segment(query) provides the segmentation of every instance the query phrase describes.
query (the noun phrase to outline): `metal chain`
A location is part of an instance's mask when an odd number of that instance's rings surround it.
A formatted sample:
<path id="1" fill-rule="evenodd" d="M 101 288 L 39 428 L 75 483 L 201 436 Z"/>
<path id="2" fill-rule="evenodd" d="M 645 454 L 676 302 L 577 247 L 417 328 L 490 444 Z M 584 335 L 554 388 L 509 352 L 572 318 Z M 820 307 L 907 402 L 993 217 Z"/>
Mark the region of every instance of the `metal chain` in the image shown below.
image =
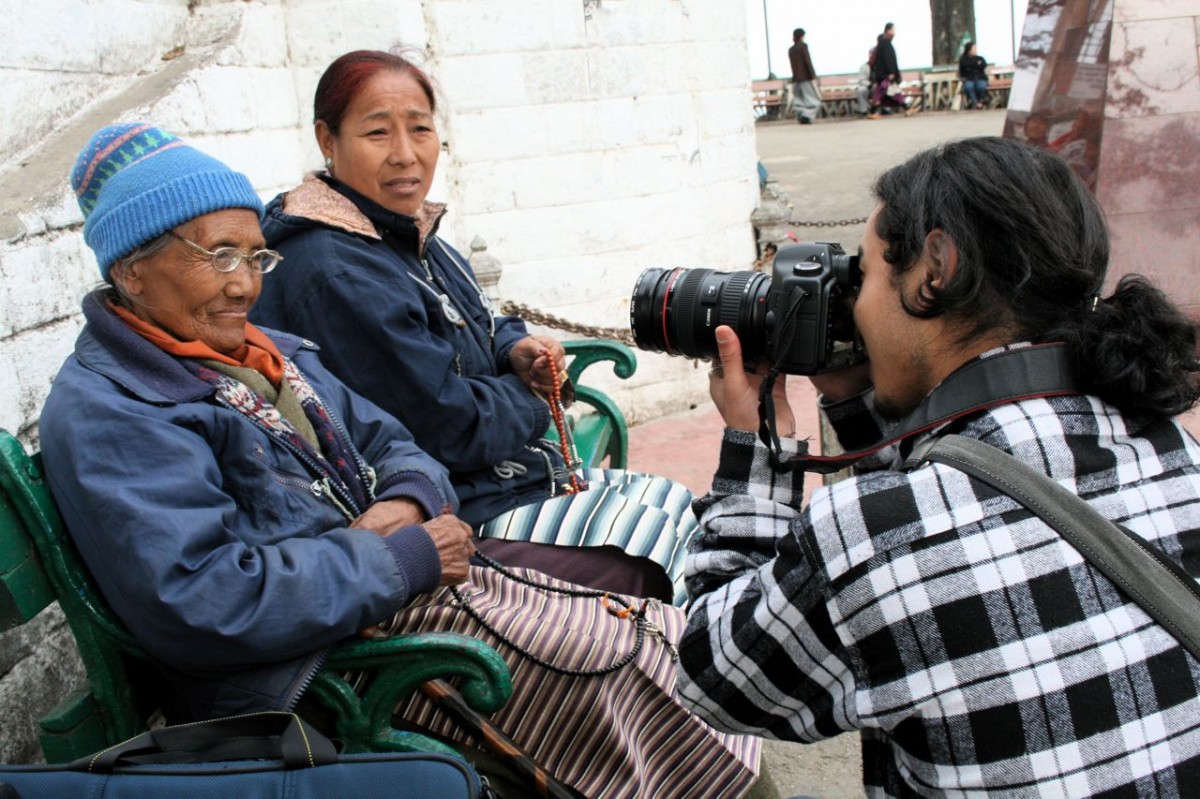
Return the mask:
<path id="1" fill-rule="evenodd" d="M 789 225 L 796 227 L 840 227 L 857 225 L 867 223 L 868 217 L 826 221 L 789 220 Z"/>
<path id="2" fill-rule="evenodd" d="M 504 300 L 501 304 L 502 313 L 519 317 L 528 322 L 597 339 L 614 339 L 631 346 L 635 344 L 632 333 L 628 328 L 617 328 L 583 325 L 525 305 Z"/>

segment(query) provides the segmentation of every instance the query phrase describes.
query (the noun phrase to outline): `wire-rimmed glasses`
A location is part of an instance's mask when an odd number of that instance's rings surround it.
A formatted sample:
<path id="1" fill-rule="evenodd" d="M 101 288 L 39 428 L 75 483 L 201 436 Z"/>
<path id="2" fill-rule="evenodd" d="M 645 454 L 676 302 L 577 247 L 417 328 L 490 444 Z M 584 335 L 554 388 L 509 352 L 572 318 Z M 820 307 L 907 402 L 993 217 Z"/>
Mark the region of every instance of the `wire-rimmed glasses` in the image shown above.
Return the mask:
<path id="1" fill-rule="evenodd" d="M 212 268 L 220 273 L 231 273 L 244 260 L 252 271 L 262 274 L 267 273 L 274 269 L 283 258 L 281 254 L 273 250 L 263 249 L 247 254 L 234 247 L 221 247 L 211 251 L 185 238 L 173 230 L 167 230 L 168 234 L 210 258 Z"/>

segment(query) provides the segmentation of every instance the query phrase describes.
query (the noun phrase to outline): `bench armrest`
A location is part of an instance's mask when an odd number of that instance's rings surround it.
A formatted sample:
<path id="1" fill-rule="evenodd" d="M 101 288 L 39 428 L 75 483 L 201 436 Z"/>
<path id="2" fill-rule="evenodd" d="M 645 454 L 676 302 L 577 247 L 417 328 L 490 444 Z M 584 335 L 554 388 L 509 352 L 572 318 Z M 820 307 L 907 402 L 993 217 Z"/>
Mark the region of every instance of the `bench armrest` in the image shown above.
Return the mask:
<path id="1" fill-rule="evenodd" d="M 323 669 L 315 678 L 309 690 L 332 712 L 337 737 L 345 742 L 348 751 L 454 751 L 425 736 L 395 729 L 391 719 L 397 706 L 428 680 L 453 677 L 462 678 L 461 693 L 470 707 L 485 715 L 501 708 L 512 694 L 512 683 L 506 664 L 498 653 L 481 640 L 454 633 L 436 632 L 414 632 L 388 638 L 345 642 L 333 648 Z M 369 687 L 359 697 L 343 676 L 348 671 L 371 671 Z"/>
<path id="2" fill-rule="evenodd" d="M 600 423 L 577 429 L 575 443 L 585 467 L 596 467 L 608 456 L 610 468 L 619 469 L 625 468 L 628 457 L 628 427 L 623 413 L 612 399 L 597 389 L 581 384 L 581 376 L 586 369 L 596 363 L 610 362 L 614 373 L 621 379 L 628 379 L 637 369 L 636 355 L 627 345 L 611 340 L 574 340 L 561 342 L 571 360 L 566 371 L 575 385 L 576 400 L 592 408 Z"/>

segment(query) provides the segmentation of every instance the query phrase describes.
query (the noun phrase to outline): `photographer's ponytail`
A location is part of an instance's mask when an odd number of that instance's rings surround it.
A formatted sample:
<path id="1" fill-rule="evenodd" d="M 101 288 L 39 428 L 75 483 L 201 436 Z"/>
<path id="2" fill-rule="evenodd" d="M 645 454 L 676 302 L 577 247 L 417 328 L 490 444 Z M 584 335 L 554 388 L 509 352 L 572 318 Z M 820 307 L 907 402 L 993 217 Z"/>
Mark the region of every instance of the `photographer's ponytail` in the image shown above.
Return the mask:
<path id="1" fill-rule="evenodd" d="M 1087 392 L 1113 405 L 1127 415 L 1169 417 L 1188 411 L 1200 398 L 1200 365 L 1196 357 L 1196 325 L 1161 292 L 1140 275 L 1125 275 L 1110 297 L 1098 301 L 1039 338 L 1044 341 L 1065 341 L 1070 348 L 1078 376 Z"/>

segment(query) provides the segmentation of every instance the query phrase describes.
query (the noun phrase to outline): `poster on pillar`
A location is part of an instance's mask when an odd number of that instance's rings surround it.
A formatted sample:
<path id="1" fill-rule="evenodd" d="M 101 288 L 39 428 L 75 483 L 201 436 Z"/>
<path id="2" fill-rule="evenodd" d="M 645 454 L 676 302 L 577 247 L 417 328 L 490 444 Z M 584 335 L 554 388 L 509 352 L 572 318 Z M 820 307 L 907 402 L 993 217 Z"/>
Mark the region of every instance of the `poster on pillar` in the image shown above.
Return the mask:
<path id="1" fill-rule="evenodd" d="M 1113 0 L 1030 0 L 1019 55 L 1016 65 L 1004 132 L 1005 137 L 1022 139 L 1061 155 L 1094 192 L 1098 174 L 1112 30 Z"/>
<path id="2" fill-rule="evenodd" d="M 1003 135 L 1024 140 L 1062 155 L 1096 195 L 1108 222 L 1112 249 L 1106 289 L 1110 291 L 1120 277 L 1131 272 L 1146 275 L 1194 319 L 1200 320 L 1200 282 L 1195 279 L 1196 264 L 1200 259 L 1200 195 L 1194 188 L 1200 181 L 1200 71 L 1197 42 L 1200 25 L 1200 0 L 1029 0 Z"/>

